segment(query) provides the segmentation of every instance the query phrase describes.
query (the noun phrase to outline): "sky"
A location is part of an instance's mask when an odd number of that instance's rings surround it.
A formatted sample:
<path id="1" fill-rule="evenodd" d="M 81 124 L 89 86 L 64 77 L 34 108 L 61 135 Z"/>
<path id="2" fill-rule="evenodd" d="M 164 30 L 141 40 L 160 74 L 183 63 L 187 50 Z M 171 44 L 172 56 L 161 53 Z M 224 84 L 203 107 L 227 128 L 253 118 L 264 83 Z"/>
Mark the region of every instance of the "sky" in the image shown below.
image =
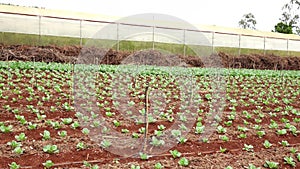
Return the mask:
<path id="1" fill-rule="evenodd" d="M 148 13 L 158 13 L 171 15 L 184 20 L 192 24 L 212 25 L 230 27 L 234 28 L 238 27 L 238 22 L 245 13 L 253 13 L 257 21 L 256 29 L 264 31 L 269 31 L 273 30 L 275 25 L 278 23 L 282 13 L 282 6 L 290 0 L 104 0 L 29 0 L 0 0 L 0 3 L 8 3 L 26 6 L 35 6 L 44 7 L 50 9 L 56 9 L 92 13 L 97 13 L 110 16 L 124 17 L 137 14 Z"/>

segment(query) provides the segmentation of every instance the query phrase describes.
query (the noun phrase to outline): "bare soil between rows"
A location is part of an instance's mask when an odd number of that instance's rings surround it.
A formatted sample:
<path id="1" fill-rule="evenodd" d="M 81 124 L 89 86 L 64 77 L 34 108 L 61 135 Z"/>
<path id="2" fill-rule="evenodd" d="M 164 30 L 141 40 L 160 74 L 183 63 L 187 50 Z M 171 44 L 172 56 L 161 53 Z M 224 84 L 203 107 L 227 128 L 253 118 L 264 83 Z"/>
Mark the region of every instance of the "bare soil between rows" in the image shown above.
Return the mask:
<path id="1" fill-rule="evenodd" d="M 100 147 L 99 143 L 92 142 L 89 137 L 85 135 L 81 132 L 82 128 L 73 129 L 68 125 L 63 125 L 61 129 L 56 130 L 49 126 L 45 125 L 45 121 L 37 122 L 38 128 L 33 131 L 28 129 L 21 125 L 16 121 L 13 113 L 0 108 L 0 119 L 8 124 L 12 124 L 16 127 L 14 133 L 0 133 L 0 168 L 8 168 L 8 164 L 15 162 L 19 164 L 24 168 L 43 168 L 42 163 L 48 160 L 52 160 L 58 168 L 83 168 L 82 161 L 86 160 L 96 164 L 100 165 L 100 168 L 130 168 L 130 164 L 137 164 L 144 168 L 153 168 L 154 164 L 158 162 L 162 163 L 165 168 L 182 168 L 177 163 L 179 159 L 174 159 L 168 151 L 160 155 L 154 156 L 145 161 L 138 158 L 125 158 L 114 154 Z M 25 46 L 7 46 L 1 45 L 0 59 L 3 60 L 57 62 L 62 63 L 73 63 L 77 62 L 78 57 L 82 57 L 80 62 L 95 62 L 98 57 L 97 63 L 110 64 L 134 63 L 148 57 L 150 59 L 143 62 L 144 63 L 153 65 L 172 66 L 172 64 L 183 64 L 178 62 L 184 61 L 185 66 L 194 67 L 198 67 L 224 65 L 223 67 L 257 69 L 276 69 L 299 70 L 300 59 L 296 57 L 281 57 L 273 55 L 249 55 L 233 56 L 222 53 L 201 59 L 210 62 L 203 63 L 199 57 L 191 56 L 173 56 L 165 55 L 158 51 L 137 52 L 135 53 L 91 48 L 83 49 L 77 46 L 62 47 L 50 46 L 43 47 Z M 243 139 L 238 139 L 236 133 L 228 133 L 232 138 L 227 142 L 218 139 L 218 134 L 214 131 L 213 139 L 206 143 L 199 140 L 199 136 L 192 131 L 187 136 L 188 141 L 183 144 L 179 144 L 172 148 L 182 152 L 182 156 L 187 157 L 191 163 L 187 168 L 224 168 L 229 165 L 235 168 L 240 168 L 252 163 L 260 167 L 264 164 L 265 160 L 268 159 L 280 162 L 279 168 L 293 168 L 283 163 L 283 157 L 289 154 L 291 146 L 300 150 L 300 141 L 299 136 L 295 136 L 289 133 L 281 137 L 275 133 L 269 133 L 262 138 L 258 138 L 255 133 Z M 15 139 L 15 135 L 25 132 L 28 139 L 21 143 L 27 148 L 22 156 L 13 155 L 11 148 L 6 143 Z M 70 117 L 76 119 L 74 110 L 67 112 L 62 110 L 58 110 L 54 112 L 45 112 L 47 119 L 58 121 L 62 118 Z M 60 150 L 59 154 L 51 154 L 43 153 L 42 147 L 47 144 L 57 144 Z M 42 135 L 38 135 L 45 130 L 49 130 L 52 136 L 50 140 L 46 141 L 42 141 Z M 239 105 L 235 108 L 240 115 L 243 110 L 251 111 L 257 108 L 253 106 L 245 107 Z M 28 112 L 21 112 L 20 114 L 30 121 L 35 119 L 35 114 Z M 75 145 L 81 141 L 87 143 L 87 148 L 84 150 L 76 150 Z M 25 100 L 15 103 L 11 102 L 7 103 L 13 107 L 24 106 L 29 103 Z M 239 117 L 234 123 L 232 128 L 236 128 L 244 122 L 245 118 Z M 244 144 L 254 145 L 253 153 L 249 152 L 243 151 Z M 279 115 L 271 119 L 278 122 L 284 117 L 292 122 L 293 116 L 286 117 Z M 67 131 L 68 135 L 67 138 L 61 139 L 56 133 L 63 130 Z M 272 142 L 273 146 L 269 149 L 263 148 L 263 143 L 266 139 Z M 290 143 L 290 147 L 283 147 L 280 143 L 283 139 Z M 42 105 L 45 107 L 57 106 L 51 101 Z M 162 123 L 153 123 L 148 127 L 152 130 Z M 269 124 L 269 119 L 263 117 L 262 126 Z M 299 110 L 299 99 L 293 103 L 293 107 Z M 230 110 L 229 106 L 225 107 L 224 118 Z M 36 107 L 39 100 L 34 100 L 30 103 Z M 220 153 L 220 147 L 227 149 L 225 153 Z M 24 79 L 19 83 L 28 83 L 29 79 Z M 10 95 L 8 100 L 12 100 L 17 95 Z M 296 168 L 300 168 L 300 162 L 297 161 Z M 68 87 L 64 86 L 62 89 L 68 91 Z M 256 123 L 250 118 L 249 123 Z M 270 110 L 275 106 L 269 105 Z M 64 103 L 68 100 L 60 100 Z M 5 101 L 0 100 L 2 105 Z M 134 126 L 135 129 L 141 126 Z M 24 98 L 28 96 L 24 93 Z M 111 104 L 111 100 L 106 100 Z M 166 122 L 165 126 L 169 126 Z"/>
<path id="2" fill-rule="evenodd" d="M 165 168 L 182 168 L 177 163 L 179 159 L 174 159 L 169 152 L 154 156 L 145 161 L 138 158 L 131 157 L 127 158 L 116 155 L 100 147 L 99 143 L 91 141 L 89 137 L 81 132 L 82 128 L 73 129 L 68 125 L 63 125 L 61 129 L 54 129 L 46 125 L 44 121 L 36 122 L 39 127 L 35 130 L 29 130 L 24 126 L 21 125 L 16 121 L 13 113 L 1 109 L 0 115 L 0 119 L 8 124 L 16 126 L 13 133 L 0 133 L 1 140 L 0 141 L 0 168 L 8 168 L 8 164 L 15 162 L 19 164 L 24 168 L 43 168 L 42 163 L 48 160 L 52 160 L 58 168 L 83 168 L 83 161 L 88 161 L 93 164 L 97 164 L 102 168 L 130 168 L 130 164 L 137 164 L 144 168 L 153 168 L 154 164 L 158 162 L 162 163 Z M 272 159 L 280 162 L 280 168 L 293 168 L 284 164 L 282 158 L 289 153 L 290 146 L 300 150 L 300 143 L 299 136 L 295 136 L 289 133 L 283 136 L 280 136 L 274 133 L 269 133 L 260 139 L 255 134 L 243 139 L 238 139 L 236 133 L 228 133 L 232 138 L 226 142 L 215 138 L 219 135 L 214 131 L 213 139 L 206 143 L 199 140 L 199 135 L 196 135 L 191 131 L 187 136 L 188 141 L 183 144 L 178 144 L 170 150 L 177 149 L 185 157 L 189 159 L 191 163 L 187 168 L 222 168 L 229 165 L 236 167 L 246 166 L 251 163 L 257 166 L 262 166 L 266 159 Z M 13 154 L 11 148 L 6 143 L 15 139 L 15 135 L 19 135 L 23 131 L 28 139 L 21 144 L 26 148 L 24 154 L 19 156 Z M 70 117 L 76 119 L 74 111 L 66 111 L 58 110 L 54 112 L 44 112 L 48 119 L 58 121 L 62 118 Z M 54 144 L 58 145 L 60 152 L 57 154 L 51 154 L 43 153 L 42 147 L 48 144 Z M 51 139 L 47 141 L 43 141 L 42 136 L 38 134 L 42 132 L 47 129 L 52 135 Z M 75 145 L 79 142 L 86 142 L 88 147 L 84 150 L 76 150 Z M 8 104 L 14 107 L 29 104 L 25 99 L 17 103 L 9 102 Z M 254 145 L 253 153 L 243 151 L 244 144 Z M 246 110 L 250 111 L 256 107 L 252 106 L 247 107 L 238 106 L 235 108 L 239 112 Z M 271 119 L 279 122 L 283 116 L 292 122 L 293 116 L 284 116 L 279 115 Z M 34 120 L 33 114 L 29 112 L 23 112 L 19 113 L 25 116 L 27 120 Z M 233 128 L 243 124 L 244 118 L 237 118 L 232 127 Z M 268 139 L 273 145 L 270 149 L 263 148 L 263 142 Z M 56 133 L 63 130 L 67 131 L 68 136 L 62 139 Z M 44 104 L 41 108 L 46 107 L 56 106 L 53 100 Z M 283 148 L 280 143 L 283 139 L 290 143 L 289 147 Z M 269 124 L 269 119 L 264 118 L 261 124 L 263 126 Z M 229 106 L 225 106 L 224 116 L 229 113 Z M 151 123 L 149 128 L 154 129 L 159 123 Z M 226 152 L 220 153 L 220 147 L 226 148 Z M 37 100 L 33 100 L 31 104 L 37 107 Z M 299 109 L 299 101 L 295 103 L 294 108 Z M 22 82 L 27 83 L 29 79 L 23 79 Z M 16 96 L 10 94 L 8 100 Z M 64 86 L 62 89 L 68 91 L 67 86 Z M 298 161 L 296 168 L 300 168 L 300 164 Z M 272 109 L 276 107 L 268 105 Z M 28 95 L 23 92 L 24 97 Z M 111 105 L 111 100 L 107 100 Z M 138 127 L 133 124 L 130 125 L 135 127 Z M 117 116 L 116 119 L 121 120 Z M 168 126 L 166 122 L 165 126 Z"/>

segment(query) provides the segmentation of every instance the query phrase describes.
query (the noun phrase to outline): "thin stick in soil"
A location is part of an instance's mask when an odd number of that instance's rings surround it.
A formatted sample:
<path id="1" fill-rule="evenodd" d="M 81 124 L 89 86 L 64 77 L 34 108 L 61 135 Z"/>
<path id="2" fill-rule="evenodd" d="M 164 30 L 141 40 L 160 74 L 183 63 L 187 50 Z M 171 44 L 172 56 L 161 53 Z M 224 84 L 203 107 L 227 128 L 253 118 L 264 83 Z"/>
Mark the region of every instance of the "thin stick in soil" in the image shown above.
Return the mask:
<path id="1" fill-rule="evenodd" d="M 144 144 L 143 148 L 143 152 L 146 152 L 147 146 L 147 140 L 148 140 L 147 138 L 149 125 L 148 118 L 148 112 L 149 96 L 149 85 L 147 84 L 145 91 L 145 122 L 146 124 L 145 129 Z"/>

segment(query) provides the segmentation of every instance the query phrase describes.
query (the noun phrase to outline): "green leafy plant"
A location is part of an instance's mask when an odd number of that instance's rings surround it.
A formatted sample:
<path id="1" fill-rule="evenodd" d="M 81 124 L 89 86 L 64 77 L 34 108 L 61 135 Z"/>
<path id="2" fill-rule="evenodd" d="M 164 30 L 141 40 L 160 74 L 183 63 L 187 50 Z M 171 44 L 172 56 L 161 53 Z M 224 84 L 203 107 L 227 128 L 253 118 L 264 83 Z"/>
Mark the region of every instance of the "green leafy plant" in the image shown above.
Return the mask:
<path id="1" fill-rule="evenodd" d="M 56 121 L 52 122 L 50 122 L 50 125 L 55 129 L 60 129 L 62 127 L 60 122 Z"/>
<path id="2" fill-rule="evenodd" d="M 71 125 L 72 128 L 75 129 L 79 127 L 80 127 L 80 125 L 78 121 L 74 121 Z"/>
<path id="3" fill-rule="evenodd" d="M 294 154 L 298 151 L 296 148 L 292 147 L 290 150 L 291 153 Z"/>
<path id="4" fill-rule="evenodd" d="M 220 136 L 220 138 L 221 140 L 226 142 L 230 140 L 229 139 L 226 135 L 224 135 Z"/>
<path id="5" fill-rule="evenodd" d="M 278 167 L 279 163 L 277 162 L 270 161 L 266 161 L 264 165 L 264 167 L 272 169 L 278 169 Z"/>
<path id="6" fill-rule="evenodd" d="M 91 168 L 92 167 L 91 163 L 90 163 L 87 161 L 83 161 L 83 165 L 88 168 Z"/>
<path id="7" fill-rule="evenodd" d="M 90 131 L 88 128 L 83 128 L 82 131 L 83 134 L 88 135 Z"/>
<path id="8" fill-rule="evenodd" d="M 267 140 L 265 140 L 263 144 L 266 149 L 267 147 L 267 149 L 271 147 L 273 145 Z"/>
<path id="9" fill-rule="evenodd" d="M 282 140 L 280 144 L 285 147 L 289 146 L 290 144 L 289 145 L 288 141 L 284 140 Z"/>
<path id="10" fill-rule="evenodd" d="M 51 135 L 49 131 L 48 130 L 44 130 L 43 135 L 41 132 L 40 135 L 42 136 L 43 140 L 49 140 L 51 137 Z"/>
<path id="11" fill-rule="evenodd" d="M 172 136 L 176 137 L 177 138 L 181 136 L 181 131 L 179 130 L 172 130 L 171 132 Z"/>
<path id="12" fill-rule="evenodd" d="M 119 127 L 120 126 L 120 122 L 116 120 L 113 120 L 113 123 L 115 127 Z"/>
<path id="13" fill-rule="evenodd" d="M 17 147 L 21 147 L 22 145 L 22 144 L 14 140 L 12 141 L 7 143 L 7 145 L 11 146 L 13 149 Z"/>
<path id="14" fill-rule="evenodd" d="M 254 166 L 256 165 L 251 164 L 250 163 L 248 167 L 245 168 L 250 169 L 262 169 L 259 167 Z"/>
<path id="15" fill-rule="evenodd" d="M 257 134 L 259 138 L 261 138 L 265 135 L 265 131 L 261 130 L 262 131 L 257 131 L 256 134 Z"/>
<path id="16" fill-rule="evenodd" d="M 208 138 L 202 138 L 202 142 L 204 143 L 208 143 L 209 142 Z"/>
<path id="17" fill-rule="evenodd" d="M 12 125 L 8 125 L 8 126 L 3 125 L 1 126 L 0 127 L 0 131 L 4 133 L 8 133 L 12 132 L 13 126 Z"/>
<path id="18" fill-rule="evenodd" d="M 151 140 L 150 144 L 154 146 L 161 146 L 165 144 L 164 140 L 161 140 L 157 139 L 154 135 Z"/>
<path id="19" fill-rule="evenodd" d="M 105 148 L 107 148 L 111 146 L 113 144 L 108 140 L 102 140 L 101 142 L 101 146 Z"/>
<path id="20" fill-rule="evenodd" d="M 161 124 L 161 125 L 156 126 L 159 128 L 157 129 L 161 131 L 164 130 L 166 127 L 165 126 Z"/>
<path id="21" fill-rule="evenodd" d="M 226 133 L 227 130 L 225 130 L 227 129 L 221 126 L 219 126 L 217 127 L 217 131 L 219 134 L 223 134 Z"/>
<path id="22" fill-rule="evenodd" d="M 68 125 L 72 123 L 73 121 L 73 119 L 71 118 L 62 118 L 61 120 L 63 124 Z"/>
<path id="23" fill-rule="evenodd" d="M 283 135 L 287 134 L 287 130 L 285 129 L 280 129 L 282 130 L 277 130 L 276 134 L 277 133 L 279 135 Z"/>
<path id="24" fill-rule="evenodd" d="M 182 157 L 178 162 L 179 165 L 182 166 L 188 166 L 189 164 L 189 160 L 184 157 Z"/>
<path id="25" fill-rule="evenodd" d="M 220 147 L 220 151 L 221 153 L 225 153 L 227 150 L 228 149 L 224 148 Z"/>
<path id="26" fill-rule="evenodd" d="M 37 124 L 35 124 L 31 122 L 28 123 L 28 128 L 29 130 L 33 130 L 37 128 Z"/>
<path id="27" fill-rule="evenodd" d="M 292 166 L 293 167 L 297 166 L 296 165 L 296 163 L 292 157 L 284 157 L 284 161 L 286 161 L 284 163 Z"/>
<path id="28" fill-rule="evenodd" d="M 91 169 L 99 169 L 99 166 L 96 164 L 92 166 Z"/>
<path id="29" fill-rule="evenodd" d="M 154 166 L 154 169 L 163 169 L 164 168 L 162 164 L 158 162 L 158 164 L 157 162 Z"/>
<path id="30" fill-rule="evenodd" d="M 149 158 L 149 156 L 145 153 L 140 152 L 139 155 L 140 153 L 140 159 L 143 160 L 148 160 Z"/>
<path id="31" fill-rule="evenodd" d="M 170 150 L 170 152 L 173 157 L 173 158 L 177 158 L 181 157 L 181 153 L 177 150 Z"/>
<path id="32" fill-rule="evenodd" d="M 15 162 L 11 162 L 13 163 L 9 164 L 10 169 L 20 169 L 18 168 L 22 167 Z"/>
<path id="33" fill-rule="evenodd" d="M 139 127 L 139 131 L 142 135 L 143 134 L 146 132 L 146 128 L 145 127 L 141 127 L 140 129 Z"/>
<path id="34" fill-rule="evenodd" d="M 254 147 L 251 145 L 244 144 L 244 146 L 243 150 L 245 150 L 249 152 L 252 152 Z"/>
<path id="35" fill-rule="evenodd" d="M 108 111 L 105 113 L 107 117 L 111 117 L 116 113 L 113 113 L 109 111 Z"/>
<path id="36" fill-rule="evenodd" d="M 188 140 L 186 138 L 181 136 L 182 137 L 177 138 L 178 142 L 182 144 L 186 142 Z"/>
<path id="37" fill-rule="evenodd" d="M 195 131 L 196 134 L 202 134 L 204 132 L 205 126 L 196 126 Z"/>
<path id="38" fill-rule="evenodd" d="M 20 134 L 15 136 L 15 139 L 18 141 L 25 141 L 27 138 L 25 134 L 26 133 L 20 133 Z"/>
<path id="39" fill-rule="evenodd" d="M 52 167 L 53 165 L 54 167 L 54 163 L 50 160 L 48 160 L 44 163 L 42 163 L 45 168 L 47 168 L 47 169 Z"/>
<path id="40" fill-rule="evenodd" d="M 134 132 L 133 134 L 132 132 L 132 138 L 139 138 L 139 134 Z"/>
<path id="41" fill-rule="evenodd" d="M 238 126 L 238 131 L 245 132 L 247 132 L 249 129 L 246 127 L 242 127 Z"/>
<path id="42" fill-rule="evenodd" d="M 57 145 L 47 145 L 43 147 L 43 151 L 50 154 L 59 153 L 59 149 L 58 149 Z"/>
<path id="43" fill-rule="evenodd" d="M 19 155 L 23 154 L 24 150 L 19 146 L 15 148 L 14 148 L 13 152 Z"/>
<path id="44" fill-rule="evenodd" d="M 229 166 L 228 166 L 223 169 L 233 169 L 233 167 Z"/>
<path id="45" fill-rule="evenodd" d="M 58 131 L 58 135 L 63 138 L 64 137 L 68 136 L 67 135 L 67 131 L 63 130 L 64 131 Z"/>
<path id="46" fill-rule="evenodd" d="M 121 132 L 124 133 L 128 133 L 131 132 L 127 129 L 121 129 Z"/>
<path id="47" fill-rule="evenodd" d="M 79 150 L 83 150 L 87 147 L 86 146 L 83 142 L 79 142 L 76 146 L 76 149 Z"/>
<path id="48" fill-rule="evenodd" d="M 238 135 L 238 138 L 243 138 L 241 139 L 247 138 L 247 134 L 246 133 L 242 133 Z"/>
<path id="49" fill-rule="evenodd" d="M 130 168 L 131 169 L 140 169 L 140 166 L 138 165 L 134 165 L 132 164 Z"/>

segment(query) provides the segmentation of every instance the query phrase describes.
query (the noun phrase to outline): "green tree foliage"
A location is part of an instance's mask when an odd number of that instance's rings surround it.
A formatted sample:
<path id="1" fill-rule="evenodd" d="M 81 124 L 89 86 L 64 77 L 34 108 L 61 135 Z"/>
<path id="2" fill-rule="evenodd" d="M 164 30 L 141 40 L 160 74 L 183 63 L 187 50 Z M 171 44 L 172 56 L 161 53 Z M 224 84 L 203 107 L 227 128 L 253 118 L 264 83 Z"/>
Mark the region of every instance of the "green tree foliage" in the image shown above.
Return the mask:
<path id="1" fill-rule="evenodd" d="M 244 14 L 242 19 L 238 22 L 239 26 L 244 29 L 251 29 L 255 30 L 256 29 L 255 25 L 256 27 L 257 22 L 254 15 L 251 13 L 247 13 L 249 14 Z"/>
<path id="2" fill-rule="evenodd" d="M 292 26 L 282 22 L 280 22 L 276 24 L 275 27 L 275 32 L 287 34 L 293 34 L 293 28 Z"/>
<path id="3" fill-rule="evenodd" d="M 283 6 L 282 11 L 283 11 L 282 16 L 280 19 L 280 22 L 275 25 L 275 32 L 277 32 L 289 34 L 294 33 L 300 35 L 300 0 L 291 0 Z"/>

